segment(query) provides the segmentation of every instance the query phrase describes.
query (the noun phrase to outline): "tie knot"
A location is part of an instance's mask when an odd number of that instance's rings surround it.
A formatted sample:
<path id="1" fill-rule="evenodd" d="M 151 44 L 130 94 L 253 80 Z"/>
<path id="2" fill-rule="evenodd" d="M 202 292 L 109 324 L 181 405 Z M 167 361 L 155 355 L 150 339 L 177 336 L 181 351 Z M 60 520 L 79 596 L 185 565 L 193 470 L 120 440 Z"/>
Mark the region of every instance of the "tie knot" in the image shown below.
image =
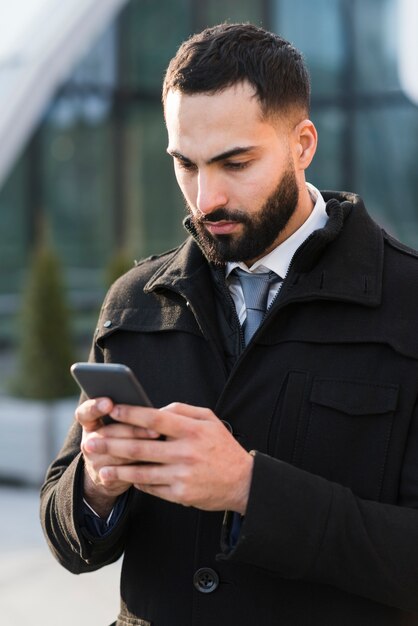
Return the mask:
<path id="1" fill-rule="evenodd" d="M 235 268 L 234 272 L 238 277 L 242 287 L 246 308 L 260 311 L 264 314 L 266 312 L 267 306 L 268 295 L 271 283 L 278 279 L 277 275 L 272 271 L 261 273 L 250 273 L 240 268 Z"/>

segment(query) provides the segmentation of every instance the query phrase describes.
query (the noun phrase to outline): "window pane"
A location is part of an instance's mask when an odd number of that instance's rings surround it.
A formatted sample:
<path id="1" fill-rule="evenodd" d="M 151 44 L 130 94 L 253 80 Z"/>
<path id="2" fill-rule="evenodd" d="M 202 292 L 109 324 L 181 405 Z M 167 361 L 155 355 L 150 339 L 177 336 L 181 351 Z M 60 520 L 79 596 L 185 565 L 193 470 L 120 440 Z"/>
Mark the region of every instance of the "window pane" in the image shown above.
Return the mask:
<path id="1" fill-rule="evenodd" d="M 235 0 L 207 0 L 200 10 L 205 16 L 205 25 L 213 25 L 224 21 L 235 22 L 249 21 L 255 24 L 259 24 L 262 19 L 262 3 L 251 0 L 240 0 L 240 3 Z"/>
<path id="2" fill-rule="evenodd" d="M 394 89 L 399 89 L 399 82 L 397 68 L 397 16 L 396 12 L 397 4 L 394 0 L 364 0 L 354 3 L 354 21 L 355 43 L 354 48 L 356 72 L 356 88 L 360 91 L 382 91 Z"/>
<path id="3" fill-rule="evenodd" d="M 182 227 L 182 220 L 184 216 L 183 201 L 174 176 L 172 160 L 166 153 L 167 137 L 161 106 L 155 106 L 149 103 L 143 103 L 131 108 L 127 123 L 125 135 L 125 144 L 128 156 L 125 160 L 127 167 L 127 188 L 129 192 L 127 199 L 127 210 L 129 218 L 129 235 L 130 247 L 139 258 L 169 249 L 185 238 L 185 232 Z"/>
<path id="4" fill-rule="evenodd" d="M 92 86 L 102 86 L 106 88 L 115 87 L 117 72 L 117 34 L 116 23 L 113 23 L 99 39 L 93 47 L 78 65 L 67 82 L 72 84 Z"/>
<path id="5" fill-rule="evenodd" d="M 91 112 L 87 100 L 74 97 L 60 98 L 43 127 L 42 139 L 43 153 L 43 186 L 44 208 L 53 230 L 53 239 L 63 261 L 69 267 L 100 268 L 107 261 L 113 242 L 112 223 L 113 198 L 113 157 L 112 126 L 110 120 Z M 81 273 L 77 280 L 82 280 Z M 88 272 L 83 276 L 88 277 Z"/>
<path id="6" fill-rule="evenodd" d="M 356 165 L 357 191 L 362 194 L 369 209 L 380 223 L 386 227 L 390 232 L 407 244 L 418 247 L 418 214 L 417 209 L 418 187 L 418 178 L 416 174 L 418 123 L 418 111 L 411 106 L 400 107 L 360 112 L 357 117 L 356 130 L 356 150 L 355 161 Z"/>
<path id="7" fill-rule="evenodd" d="M 20 286 L 22 271 L 26 264 L 29 240 L 27 206 L 27 160 L 24 156 L 16 164 L 9 177 L 0 190 L 0 293 L 14 293 Z"/>
<path id="8" fill-rule="evenodd" d="M 276 0 L 273 5 L 273 30 L 290 41 L 304 53 L 312 78 L 312 95 L 329 94 L 342 90 L 341 74 L 345 51 L 343 27 L 341 16 L 341 0 L 315 0 L 315 2 L 306 2 L 306 0 Z"/>
<path id="9" fill-rule="evenodd" d="M 189 0 L 159 0 L 157 11 L 155 0 L 143 0 L 139 2 L 130 2 L 120 16 L 121 48 L 121 57 L 119 65 L 121 76 L 121 83 L 125 86 L 133 87 L 137 86 L 147 90 L 154 91 L 159 94 L 166 66 L 180 44 L 190 33 L 191 28 L 189 4 Z"/>

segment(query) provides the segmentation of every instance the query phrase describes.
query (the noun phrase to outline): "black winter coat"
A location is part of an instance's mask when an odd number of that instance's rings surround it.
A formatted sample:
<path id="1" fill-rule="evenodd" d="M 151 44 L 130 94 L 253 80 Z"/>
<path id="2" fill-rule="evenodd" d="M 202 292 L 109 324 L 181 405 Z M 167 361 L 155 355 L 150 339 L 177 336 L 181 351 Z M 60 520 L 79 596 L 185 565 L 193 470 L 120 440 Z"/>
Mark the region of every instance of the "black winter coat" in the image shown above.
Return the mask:
<path id="1" fill-rule="evenodd" d="M 357 195 L 324 193 L 330 218 L 326 227 L 312 235 L 296 253 L 280 293 L 256 335 L 231 368 L 227 368 L 212 275 L 207 262 L 192 237 L 174 251 L 146 260 L 117 281 L 105 300 L 94 342 L 92 360 L 127 363 L 134 371 L 157 407 L 179 401 L 212 408 L 219 417 L 229 422 L 243 447 L 257 451 L 247 513 L 235 548 L 230 551 L 227 540 L 229 516 L 182 507 L 132 490 L 123 517 L 108 537 L 97 539 L 88 533 L 80 516 L 82 459 L 79 453 L 80 428 L 74 425 L 57 460 L 51 466 L 42 492 L 42 520 L 50 546 L 59 561 L 73 573 L 90 572 L 124 555 L 121 586 L 122 606 L 118 626 L 345 626 L 418 625 L 418 422 L 416 408 L 418 393 L 418 254 L 395 241 L 372 221 Z M 227 297 L 225 320 L 232 319 Z"/>

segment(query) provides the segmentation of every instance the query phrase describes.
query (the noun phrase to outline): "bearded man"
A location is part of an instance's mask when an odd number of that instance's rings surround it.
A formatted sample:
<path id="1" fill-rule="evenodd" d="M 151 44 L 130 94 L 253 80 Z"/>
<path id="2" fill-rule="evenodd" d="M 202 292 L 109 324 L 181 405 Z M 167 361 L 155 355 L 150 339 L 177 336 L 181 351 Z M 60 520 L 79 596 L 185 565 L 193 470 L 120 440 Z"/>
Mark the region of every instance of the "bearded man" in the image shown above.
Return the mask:
<path id="1" fill-rule="evenodd" d="M 317 132 L 309 116 L 310 82 L 301 54 L 283 38 L 247 23 L 212 27 L 184 42 L 168 67 L 163 86 L 163 106 L 168 135 L 168 150 L 188 212 L 185 225 L 190 237 L 177 249 L 141 262 L 113 285 L 104 303 L 90 358 L 94 362 L 125 363 L 135 372 L 156 408 L 116 405 L 109 398 L 81 399 L 73 426 L 58 458 L 51 466 L 42 491 L 42 519 L 50 547 L 60 562 L 73 573 L 90 572 L 118 559 L 124 553 L 118 626 L 303 626 L 418 624 L 418 343 L 416 339 L 418 266 L 416 254 L 391 238 L 368 215 L 361 199 L 353 193 L 320 192 L 304 179 L 317 147 Z M 101 417 L 109 413 L 117 423 L 104 425 Z"/>

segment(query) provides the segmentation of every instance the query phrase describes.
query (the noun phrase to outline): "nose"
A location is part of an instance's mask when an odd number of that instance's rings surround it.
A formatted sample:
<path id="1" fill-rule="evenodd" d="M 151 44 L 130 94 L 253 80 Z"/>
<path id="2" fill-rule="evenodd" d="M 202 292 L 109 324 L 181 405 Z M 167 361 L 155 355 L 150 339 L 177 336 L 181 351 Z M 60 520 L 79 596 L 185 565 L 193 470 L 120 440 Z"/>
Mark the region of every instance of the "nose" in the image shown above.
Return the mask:
<path id="1" fill-rule="evenodd" d="M 215 173 L 199 172 L 198 177 L 198 184 L 196 204 L 197 210 L 203 215 L 207 215 L 217 209 L 226 206 L 228 201 L 228 197 L 223 183 L 220 177 Z"/>

